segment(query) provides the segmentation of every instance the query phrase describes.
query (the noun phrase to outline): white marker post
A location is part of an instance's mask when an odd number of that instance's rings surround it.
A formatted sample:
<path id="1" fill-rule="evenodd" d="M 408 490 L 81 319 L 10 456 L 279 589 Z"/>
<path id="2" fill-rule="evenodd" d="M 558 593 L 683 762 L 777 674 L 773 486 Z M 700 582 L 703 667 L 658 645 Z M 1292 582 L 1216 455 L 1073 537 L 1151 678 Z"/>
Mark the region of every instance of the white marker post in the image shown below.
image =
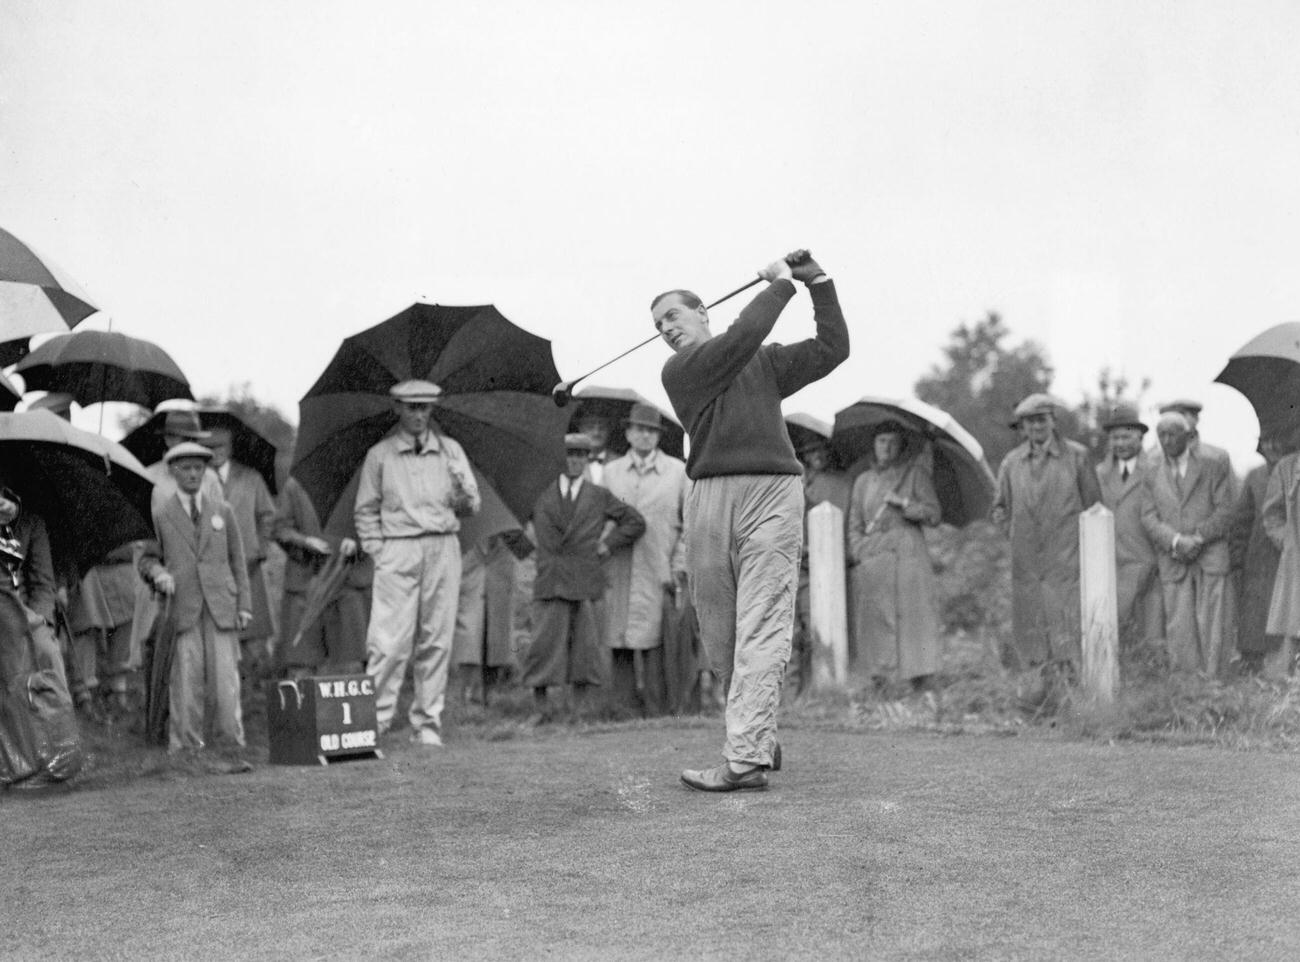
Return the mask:
<path id="1" fill-rule="evenodd" d="M 1085 695 L 1102 705 L 1112 704 L 1119 689 L 1117 597 L 1113 513 L 1099 502 L 1079 515 L 1080 545 L 1080 582 L 1082 645 L 1082 682 Z"/>
<path id="2" fill-rule="evenodd" d="M 841 687 L 847 683 L 847 636 L 844 529 L 843 512 L 830 502 L 822 502 L 807 513 L 809 551 L 809 601 L 813 648 L 813 685 L 818 688 Z"/>

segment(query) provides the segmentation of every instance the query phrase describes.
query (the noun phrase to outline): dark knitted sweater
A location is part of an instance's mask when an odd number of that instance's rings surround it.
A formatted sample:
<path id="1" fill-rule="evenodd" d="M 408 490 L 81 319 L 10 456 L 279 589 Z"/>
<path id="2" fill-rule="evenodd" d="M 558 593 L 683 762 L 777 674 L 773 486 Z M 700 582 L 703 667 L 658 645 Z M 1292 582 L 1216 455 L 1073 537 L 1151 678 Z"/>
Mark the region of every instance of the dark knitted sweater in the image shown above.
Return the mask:
<path id="1" fill-rule="evenodd" d="M 802 474 L 802 468 L 791 445 L 780 407 L 781 400 L 828 373 L 849 356 L 848 330 L 831 280 L 810 286 L 817 336 L 794 345 L 762 344 L 795 291 L 793 283 L 778 279 L 756 297 L 725 332 L 672 356 L 663 366 L 662 381 L 672 405 L 691 438 L 686 472 L 691 479 L 724 475 L 753 474 Z"/>

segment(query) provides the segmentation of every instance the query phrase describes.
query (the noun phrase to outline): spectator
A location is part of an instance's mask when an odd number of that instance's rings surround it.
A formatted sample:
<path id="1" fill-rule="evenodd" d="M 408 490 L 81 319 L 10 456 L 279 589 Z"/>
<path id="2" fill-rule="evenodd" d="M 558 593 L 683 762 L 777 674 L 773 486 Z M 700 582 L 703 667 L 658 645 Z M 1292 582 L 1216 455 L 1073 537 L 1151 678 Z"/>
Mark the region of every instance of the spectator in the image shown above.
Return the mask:
<path id="1" fill-rule="evenodd" d="M 1107 435 L 1108 451 L 1106 459 L 1096 467 L 1102 502 L 1113 514 L 1116 561 L 1117 608 L 1121 646 L 1127 650 L 1154 644 L 1164 638 L 1163 599 L 1157 570 L 1156 551 L 1142 522 L 1142 483 L 1148 473 L 1155 469 L 1150 459 L 1143 457 L 1143 439 L 1149 428 L 1140 420 L 1135 406 L 1120 402 L 1104 413 L 1101 424 Z"/>
<path id="2" fill-rule="evenodd" d="M 638 512 L 584 477 L 592 444 L 586 434 L 572 433 L 565 436 L 565 471 L 555 484 L 548 486 L 536 502 L 532 520 L 537 550 L 532 641 L 523 660 L 523 683 L 534 690 L 535 711 L 528 721 L 536 725 L 551 719 L 547 687 L 573 684 L 575 707 L 585 708 L 589 688 L 602 682 L 599 652 L 600 642 L 594 602 L 603 595 L 606 583 L 602 563 L 613 552 L 629 545 L 645 531 L 645 523 Z"/>
<path id="3" fill-rule="evenodd" d="M 1164 598 L 1167 642 L 1171 667 L 1176 670 L 1203 671 L 1216 676 L 1226 665 L 1235 643 L 1235 603 L 1229 584 L 1231 565 L 1227 539 L 1234 508 L 1232 473 L 1228 460 L 1194 448 L 1191 425 L 1181 413 L 1171 411 L 1161 416 L 1156 429 L 1163 457 L 1143 481 L 1143 523 L 1158 552 L 1158 564 Z"/>
<path id="4" fill-rule="evenodd" d="M 364 671 L 366 660 L 365 644 L 373 573 L 373 559 L 360 554 L 355 536 L 333 537 L 325 535 L 312 502 L 296 478 L 290 476 L 282 487 L 273 535 L 285 552 L 284 591 L 281 610 L 281 635 L 277 653 L 279 670 L 290 677 L 304 677 L 320 672 L 355 675 Z M 339 593 L 316 620 L 298 635 L 311 581 L 335 553 L 352 560 Z"/>
<path id="5" fill-rule="evenodd" d="M 139 571 L 161 594 L 171 596 L 176 631 L 169 687 L 169 751 L 200 751 L 212 743 L 231 755 L 217 770 L 235 772 L 251 770 L 251 766 L 239 753 L 245 744 L 240 701 L 238 632 L 252 619 L 246 561 L 234 512 L 225 502 L 206 497 L 201 491 L 212 456 L 211 450 L 194 442 L 183 442 L 169 449 L 164 457 L 178 489 L 152 512 L 157 541 L 146 544 Z"/>
<path id="6" fill-rule="evenodd" d="M 910 681 L 914 689 L 923 689 L 937 670 L 941 653 L 940 630 L 936 598 L 936 581 L 922 528 L 939 524 L 942 513 L 933 484 L 930 452 L 917 450 L 904 460 L 902 426 L 891 422 L 882 426 L 873 440 L 874 457 L 872 465 L 855 479 L 851 493 L 847 534 L 856 617 L 855 633 L 864 667 L 879 688 L 893 681 Z"/>
<path id="7" fill-rule="evenodd" d="M 432 748 L 442 747 L 441 720 L 450 660 L 461 571 L 458 518 L 478 512 L 481 502 L 473 471 L 459 443 L 432 428 L 432 411 L 442 389 L 427 381 L 409 380 L 390 388 L 400 428 L 373 446 L 365 456 L 353 513 L 363 552 L 375 559 L 371 616 L 367 635 L 368 673 L 375 678 L 377 724 L 381 734 L 391 728 L 406 666 L 414 654 L 414 695 L 409 711 L 413 743 Z"/>
<path id="8" fill-rule="evenodd" d="M 1280 555 L 1265 626 L 1266 634 L 1280 638 L 1279 644 L 1263 656 L 1262 669 L 1268 677 L 1285 677 L 1293 671 L 1300 628 L 1300 502 L 1300 451 L 1280 458 L 1269 477 L 1262 510 L 1262 523 L 1267 536 Z"/>
<path id="9" fill-rule="evenodd" d="M 661 413 L 650 405 L 634 404 L 627 419 L 625 432 L 630 447 L 628 453 L 604 466 L 605 485 L 615 497 L 637 510 L 646 522 L 645 534 L 632 544 L 611 553 L 604 566 L 609 583 L 604 600 L 604 638 L 612 653 L 611 694 L 618 705 L 632 705 L 643 714 L 662 714 L 666 709 L 666 694 L 662 640 L 664 590 L 685 590 L 685 547 L 683 539 L 683 518 L 687 484 L 684 463 L 658 449 L 663 427 Z"/>
<path id="10" fill-rule="evenodd" d="M 1080 659 L 1079 514 L 1101 499 L 1099 487 L 1085 447 L 1058 434 L 1055 419 L 1056 401 L 1044 394 L 1032 394 L 1016 407 L 1014 424 L 1027 439 L 1005 457 L 1000 467 L 992 519 L 1010 535 L 1012 559 L 1012 598 L 1014 641 L 1010 662 L 1024 668 L 1053 664 L 1069 675 L 1076 670 Z"/>
<path id="11" fill-rule="evenodd" d="M 1286 452 L 1278 435 L 1266 433 L 1261 436 L 1258 449 L 1266 462 L 1255 467 L 1247 474 L 1237 498 L 1230 538 L 1231 563 L 1234 574 L 1239 617 L 1237 647 L 1242 661 L 1242 670 L 1251 673 L 1263 671 L 1267 674 L 1278 675 L 1280 662 L 1285 662 L 1285 637 L 1268 633 L 1267 626 L 1282 549 L 1271 541 L 1264 526 L 1264 508 L 1270 476 L 1280 459 Z"/>
<path id="12" fill-rule="evenodd" d="M 516 563 L 512 547 L 523 543 L 522 532 L 516 530 L 492 535 L 462 549 L 462 572 L 453 645 L 453 658 L 460 671 L 463 701 L 467 703 L 477 698 L 486 707 L 491 689 L 507 680 L 515 664 L 512 649 L 512 635 Z"/>
<path id="13" fill-rule="evenodd" d="M 220 480 L 223 497 L 233 510 L 246 557 L 252 602 L 252 621 L 240 631 L 241 656 L 241 674 L 247 682 L 257 678 L 265 671 L 270 655 L 267 643 L 275 631 L 266 578 L 263 567 L 275 525 L 276 509 L 265 480 L 257 470 L 232 459 L 232 431 L 226 427 L 213 427 L 204 443 L 214 452 L 211 467 Z"/>

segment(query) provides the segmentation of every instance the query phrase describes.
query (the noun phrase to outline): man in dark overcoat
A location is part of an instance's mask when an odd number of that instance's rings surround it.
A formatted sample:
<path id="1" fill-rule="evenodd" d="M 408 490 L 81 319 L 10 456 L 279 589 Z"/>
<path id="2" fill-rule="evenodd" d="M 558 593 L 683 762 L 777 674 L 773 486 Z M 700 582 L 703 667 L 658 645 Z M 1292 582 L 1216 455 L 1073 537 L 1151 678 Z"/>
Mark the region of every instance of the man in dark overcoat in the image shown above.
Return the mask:
<path id="1" fill-rule="evenodd" d="M 584 477 L 592 442 L 583 433 L 565 436 L 565 472 L 541 494 L 534 507 L 532 522 L 537 551 L 532 640 L 523 662 L 523 684 L 534 689 L 537 710 L 529 721 L 537 724 L 550 718 L 547 687 L 574 684 L 575 702 L 583 703 L 588 686 L 602 684 L 599 631 L 593 602 L 602 597 L 607 584 L 602 562 L 612 551 L 633 544 L 646 529 L 643 516 L 605 489 Z"/>

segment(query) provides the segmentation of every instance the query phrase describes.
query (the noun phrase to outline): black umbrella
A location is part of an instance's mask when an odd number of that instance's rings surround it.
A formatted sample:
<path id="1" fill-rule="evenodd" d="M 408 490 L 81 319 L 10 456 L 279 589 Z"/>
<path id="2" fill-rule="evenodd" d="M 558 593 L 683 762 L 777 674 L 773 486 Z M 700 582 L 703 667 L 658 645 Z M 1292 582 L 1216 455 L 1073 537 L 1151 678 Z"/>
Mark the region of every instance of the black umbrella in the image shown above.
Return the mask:
<path id="1" fill-rule="evenodd" d="M 623 421 L 628 417 L 634 404 L 646 404 L 659 412 L 664 424 L 660 439 L 660 449 L 675 458 L 684 459 L 684 430 L 673 416 L 631 389 L 588 386 L 579 391 L 573 398 L 577 405 L 569 424 L 568 430 L 577 432 L 583 419 L 589 417 L 599 417 L 610 422 L 608 449 L 616 455 L 624 455 L 629 448 L 624 429 Z"/>
<path id="2" fill-rule="evenodd" d="M 14 410 L 21 399 L 21 396 L 16 387 L 2 374 L 0 374 L 0 411 L 10 411 Z"/>
<path id="3" fill-rule="evenodd" d="M 1272 327 L 1254 338 L 1233 354 L 1228 363 L 1215 380 L 1234 388 L 1244 395 L 1255 410 L 1263 433 L 1284 429 L 1296 422 L 1300 403 L 1300 322 L 1289 322 Z"/>
<path id="4" fill-rule="evenodd" d="M 563 436 L 568 417 L 550 398 L 558 377 L 549 342 L 512 324 L 491 305 L 456 307 L 416 304 L 378 325 L 345 340 L 317 382 L 300 401 L 300 425 L 292 473 L 299 479 L 321 517 L 329 519 L 369 449 L 393 428 L 397 420 L 388 391 L 394 384 L 410 379 L 429 380 L 444 391 L 432 412 L 440 430 L 459 442 L 476 468 L 489 478 L 507 507 L 518 517 L 529 517 L 538 494 L 563 470 Z"/>
<path id="5" fill-rule="evenodd" d="M 126 543 L 153 537 L 150 501 L 153 484 L 138 460 L 120 445 L 76 428 L 47 410 L 16 413 L 0 413 L 0 470 L 6 483 L 19 494 L 25 507 L 43 516 L 51 538 L 51 548 L 57 564 L 74 564 L 83 575 L 110 551 Z"/>
<path id="6" fill-rule="evenodd" d="M 46 340 L 19 362 L 15 370 L 23 376 L 28 389 L 63 392 L 71 395 L 82 406 L 108 401 L 128 402 L 152 408 L 164 400 L 175 398 L 193 399 L 189 384 L 179 367 L 163 349 L 152 342 L 109 331 L 85 330 L 59 335 Z"/>
<path id="7" fill-rule="evenodd" d="M 230 409 L 222 406 L 198 408 L 202 429 L 226 428 L 231 432 L 231 458 L 252 468 L 261 474 L 272 494 L 278 491 L 276 468 L 277 448 Z M 162 458 L 166 450 L 164 435 L 166 412 L 158 412 L 128 434 L 121 443 L 144 464 L 154 464 Z"/>
<path id="8" fill-rule="evenodd" d="M 932 453 L 934 485 L 941 505 L 943 522 L 959 526 L 987 517 L 992 505 L 996 481 L 985 460 L 980 444 L 946 412 L 913 398 L 894 399 L 874 397 L 865 397 L 836 413 L 831 442 L 842 462 L 852 466 L 849 471 L 856 474 L 873 454 L 874 439 L 884 425 L 895 422 L 902 427 L 905 438 L 904 456 L 917 456 L 928 442 Z"/>

